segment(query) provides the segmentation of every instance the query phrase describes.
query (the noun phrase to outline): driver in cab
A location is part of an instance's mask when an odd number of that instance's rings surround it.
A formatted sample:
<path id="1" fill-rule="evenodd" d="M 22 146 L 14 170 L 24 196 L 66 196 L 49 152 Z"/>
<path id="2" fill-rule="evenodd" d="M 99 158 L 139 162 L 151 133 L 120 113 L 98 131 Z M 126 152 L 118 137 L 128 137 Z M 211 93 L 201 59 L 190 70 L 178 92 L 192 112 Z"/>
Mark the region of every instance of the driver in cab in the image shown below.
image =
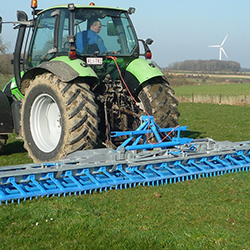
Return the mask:
<path id="1" fill-rule="evenodd" d="M 103 40 L 98 34 L 100 31 L 102 27 L 101 22 L 97 19 L 91 21 L 90 28 L 89 30 L 83 31 L 76 34 L 76 43 L 77 51 L 81 53 L 92 54 L 94 54 L 97 50 L 101 54 L 107 51 L 107 50 L 104 44 Z"/>

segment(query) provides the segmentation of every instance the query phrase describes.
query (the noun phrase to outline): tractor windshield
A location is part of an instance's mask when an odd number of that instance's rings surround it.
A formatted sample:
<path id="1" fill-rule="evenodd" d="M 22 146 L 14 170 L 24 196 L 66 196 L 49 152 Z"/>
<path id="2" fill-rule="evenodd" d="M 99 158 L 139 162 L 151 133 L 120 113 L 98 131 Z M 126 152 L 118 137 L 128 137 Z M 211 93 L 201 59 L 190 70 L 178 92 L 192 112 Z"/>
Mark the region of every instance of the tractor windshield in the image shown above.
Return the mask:
<path id="1" fill-rule="evenodd" d="M 75 38 L 77 50 L 77 53 L 81 55 L 87 55 L 96 53 L 99 54 L 110 54 L 127 55 L 131 55 L 135 49 L 137 44 L 137 39 L 131 22 L 126 12 L 120 10 L 104 9 L 91 9 L 75 9 Z"/>

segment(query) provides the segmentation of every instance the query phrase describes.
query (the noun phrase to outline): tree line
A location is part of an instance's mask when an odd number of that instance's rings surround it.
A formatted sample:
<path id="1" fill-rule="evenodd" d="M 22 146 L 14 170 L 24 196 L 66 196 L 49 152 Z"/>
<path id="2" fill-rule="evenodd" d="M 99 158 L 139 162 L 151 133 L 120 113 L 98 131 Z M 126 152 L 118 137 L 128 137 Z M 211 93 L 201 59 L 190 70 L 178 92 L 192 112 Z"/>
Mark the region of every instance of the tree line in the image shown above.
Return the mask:
<path id="1" fill-rule="evenodd" d="M 8 44 L 4 44 L 0 36 L 0 74 L 6 74 L 4 75 L 13 74 L 13 64 L 12 66 L 11 61 L 13 57 L 13 55 L 11 54 L 7 54 Z"/>
<path id="2" fill-rule="evenodd" d="M 212 72 L 221 71 L 236 72 L 240 71 L 241 68 L 240 63 L 233 61 L 210 60 L 209 60 L 186 60 L 182 62 L 177 62 L 171 63 L 168 67 L 169 70 L 178 70 L 193 71 Z"/>

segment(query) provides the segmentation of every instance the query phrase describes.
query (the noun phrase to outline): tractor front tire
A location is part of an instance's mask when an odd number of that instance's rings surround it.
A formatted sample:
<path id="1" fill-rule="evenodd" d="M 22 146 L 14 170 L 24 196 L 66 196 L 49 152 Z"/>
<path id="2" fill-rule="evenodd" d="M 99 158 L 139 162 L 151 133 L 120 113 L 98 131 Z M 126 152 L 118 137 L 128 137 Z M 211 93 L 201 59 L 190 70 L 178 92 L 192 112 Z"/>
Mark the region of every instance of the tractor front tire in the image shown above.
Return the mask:
<path id="1" fill-rule="evenodd" d="M 142 103 L 144 108 L 148 114 L 154 116 L 154 120 L 161 128 L 174 127 L 178 125 L 178 119 L 180 114 L 177 108 L 178 102 L 174 96 L 174 91 L 169 85 L 167 81 L 163 81 L 158 83 L 146 85 L 139 93 L 138 98 Z"/>
<path id="2" fill-rule="evenodd" d="M 28 152 L 29 156 L 36 162 L 54 161 L 59 159 L 78 150 L 89 149 L 95 147 L 98 133 L 98 119 L 97 112 L 98 108 L 94 101 L 94 94 L 90 91 L 89 86 L 85 83 L 80 82 L 68 83 L 63 82 L 56 76 L 50 73 L 45 73 L 35 77 L 28 88 L 23 101 L 21 112 L 21 133 L 24 140 L 24 146 Z"/>

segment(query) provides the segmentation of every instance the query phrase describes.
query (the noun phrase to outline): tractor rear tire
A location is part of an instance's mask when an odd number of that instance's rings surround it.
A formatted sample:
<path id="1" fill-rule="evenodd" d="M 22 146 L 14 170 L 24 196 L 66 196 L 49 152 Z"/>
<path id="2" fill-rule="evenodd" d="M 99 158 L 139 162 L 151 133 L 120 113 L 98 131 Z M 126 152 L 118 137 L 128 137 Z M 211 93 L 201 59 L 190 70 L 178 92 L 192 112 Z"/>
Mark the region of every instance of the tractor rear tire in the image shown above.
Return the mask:
<path id="1" fill-rule="evenodd" d="M 68 83 L 63 82 L 56 76 L 50 73 L 45 73 L 35 77 L 28 88 L 23 101 L 21 112 L 21 133 L 24 140 L 24 146 L 28 152 L 29 156 L 36 162 L 54 161 L 59 159 L 78 150 L 95 148 L 98 134 L 98 125 L 99 119 L 97 115 L 98 106 L 94 103 L 94 94 L 90 91 L 89 86 L 85 83 L 80 82 Z"/>
<path id="2" fill-rule="evenodd" d="M 161 128 L 174 127 L 178 125 L 178 119 L 180 115 L 179 111 L 177 110 L 178 102 L 174 96 L 174 91 L 169 85 L 167 81 L 158 83 L 146 85 L 139 93 L 138 98 L 143 104 L 144 108 L 148 113 L 150 115 L 154 116 L 154 120 Z"/>

